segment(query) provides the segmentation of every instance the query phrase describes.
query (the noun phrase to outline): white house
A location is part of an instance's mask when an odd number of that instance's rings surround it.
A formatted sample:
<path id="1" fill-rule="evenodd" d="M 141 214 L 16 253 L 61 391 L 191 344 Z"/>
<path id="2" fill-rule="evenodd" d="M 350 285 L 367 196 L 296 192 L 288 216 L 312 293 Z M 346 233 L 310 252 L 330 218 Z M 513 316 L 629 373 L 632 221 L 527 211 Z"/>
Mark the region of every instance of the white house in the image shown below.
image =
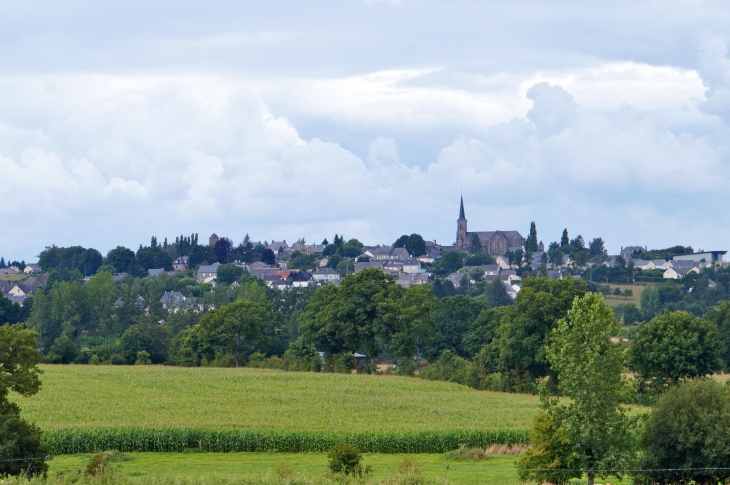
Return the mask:
<path id="1" fill-rule="evenodd" d="M 318 283 L 329 282 L 340 282 L 341 276 L 339 272 L 331 268 L 318 268 L 316 272 L 312 274 L 313 279 Z"/>

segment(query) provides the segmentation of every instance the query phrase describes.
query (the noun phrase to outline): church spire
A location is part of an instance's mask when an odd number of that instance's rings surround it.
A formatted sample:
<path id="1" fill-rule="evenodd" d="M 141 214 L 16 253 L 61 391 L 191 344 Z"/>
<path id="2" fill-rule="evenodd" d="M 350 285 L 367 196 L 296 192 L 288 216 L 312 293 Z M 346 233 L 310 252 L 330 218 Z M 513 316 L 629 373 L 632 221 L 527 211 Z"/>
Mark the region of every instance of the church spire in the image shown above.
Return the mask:
<path id="1" fill-rule="evenodd" d="M 466 220 L 465 215 L 463 199 L 463 195 L 461 196 L 460 209 L 459 216 L 459 220 Z"/>

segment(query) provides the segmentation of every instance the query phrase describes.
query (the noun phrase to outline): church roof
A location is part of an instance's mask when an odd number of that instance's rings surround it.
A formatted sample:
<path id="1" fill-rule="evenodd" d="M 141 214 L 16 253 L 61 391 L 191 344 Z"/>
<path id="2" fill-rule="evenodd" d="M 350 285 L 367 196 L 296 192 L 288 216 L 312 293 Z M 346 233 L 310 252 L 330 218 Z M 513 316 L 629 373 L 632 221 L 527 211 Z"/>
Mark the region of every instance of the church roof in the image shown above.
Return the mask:
<path id="1" fill-rule="evenodd" d="M 461 196 L 459 219 L 460 220 L 465 220 L 465 213 L 464 209 L 463 196 Z"/>

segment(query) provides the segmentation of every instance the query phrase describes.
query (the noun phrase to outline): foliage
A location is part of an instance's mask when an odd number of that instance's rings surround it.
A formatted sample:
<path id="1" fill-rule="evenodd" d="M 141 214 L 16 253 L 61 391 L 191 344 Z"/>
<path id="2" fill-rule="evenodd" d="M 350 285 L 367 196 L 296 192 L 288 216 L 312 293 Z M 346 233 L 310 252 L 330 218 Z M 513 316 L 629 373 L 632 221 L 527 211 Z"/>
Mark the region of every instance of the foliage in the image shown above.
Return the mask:
<path id="1" fill-rule="evenodd" d="M 45 359 L 52 363 L 69 364 L 76 359 L 80 352 L 80 348 L 77 343 L 64 335 L 54 340 L 54 341 L 50 348 L 48 357 Z"/>
<path id="2" fill-rule="evenodd" d="M 40 388 L 39 376 L 42 372 L 37 366 L 42 358 L 37 349 L 37 334 L 34 330 L 25 329 L 22 324 L 0 326 L 0 458 L 0 476 L 24 474 L 29 477 L 45 473 L 47 466 L 44 458 L 47 453 L 47 448 L 41 441 L 41 430 L 34 425 L 30 425 L 20 417 L 20 409 L 16 404 L 8 401 L 10 391 L 26 397 L 36 394 Z"/>
<path id="3" fill-rule="evenodd" d="M 544 448 L 537 448 L 519 465 L 523 476 L 544 480 L 550 477 L 532 469 L 538 456 L 542 457 L 542 468 L 551 468 L 552 458 L 559 457 L 560 468 L 586 471 L 589 485 L 593 484 L 596 475 L 606 475 L 602 471 L 627 469 L 634 457 L 632 422 L 621 403 L 627 399 L 627 385 L 622 379 L 624 360 L 622 347 L 612 344 L 611 337 L 618 333 L 619 328 L 601 295 L 589 293 L 582 297 L 576 298 L 566 318 L 559 321 L 551 336 L 551 342 L 547 350 L 547 357 L 559 380 L 559 390 L 572 401 L 562 404 L 547 393 L 547 386 L 543 386 L 541 400 L 547 423 L 536 422 L 538 426 L 533 433 Z M 570 454 L 566 456 L 566 438 L 568 442 Z"/>
<path id="4" fill-rule="evenodd" d="M 509 295 L 501 278 L 498 277 L 487 283 L 484 295 L 485 306 L 489 307 L 508 306 L 514 303 L 513 299 Z"/>
<path id="5" fill-rule="evenodd" d="M 477 318 L 485 307 L 483 303 L 470 297 L 462 295 L 442 298 L 439 305 L 435 306 L 432 316 L 435 325 L 433 331 L 422 338 L 421 347 L 424 357 L 429 361 L 435 360 L 447 349 L 456 354 L 462 356 L 467 355 L 463 346 L 463 339 L 472 324 Z"/>
<path id="6" fill-rule="evenodd" d="M 720 356 L 726 370 L 730 368 L 730 302 L 723 301 L 716 307 L 710 310 L 706 315 L 706 319 L 714 324 L 718 329 L 722 345 Z"/>
<path id="7" fill-rule="evenodd" d="M 526 250 L 532 253 L 538 251 L 538 242 L 536 226 L 535 221 L 531 222 L 527 240 L 525 246 Z"/>
<path id="8" fill-rule="evenodd" d="M 127 364 L 135 364 L 141 351 L 147 352 L 152 363 L 157 364 L 165 362 L 168 356 L 168 351 L 171 344 L 172 336 L 168 327 L 154 322 L 145 322 L 140 324 L 136 324 L 129 327 L 122 336 L 119 341 L 119 347 L 122 355 Z"/>
<path id="9" fill-rule="evenodd" d="M 558 420 L 557 416 L 551 415 L 543 411 L 535 416 L 532 429 L 529 436 L 531 446 L 525 453 L 523 457 L 518 463 L 520 477 L 524 482 L 533 479 L 540 480 L 557 485 L 567 485 L 572 478 L 580 478 L 581 474 L 573 470 L 573 447 L 567 431 Z"/>
<path id="10" fill-rule="evenodd" d="M 45 475 L 47 468 L 46 458 L 50 446 L 43 442 L 41 430 L 33 424 L 28 423 L 20 417 L 20 411 L 17 405 L 0 399 L 0 458 L 0 477 L 11 475 L 24 475 L 29 478 L 38 475 Z"/>
<path id="11" fill-rule="evenodd" d="M 461 251 L 446 251 L 441 254 L 442 255 L 433 262 L 433 267 L 436 272 L 445 273 L 451 273 L 456 271 L 464 265 L 464 261 L 468 255 L 468 253 Z"/>
<path id="12" fill-rule="evenodd" d="M 670 259 L 675 255 L 692 254 L 694 251 L 692 247 L 685 247 L 680 245 L 664 249 L 656 249 L 645 251 L 639 251 L 633 255 L 633 257 L 648 260 L 664 259 L 668 261 Z"/>
<path id="13" fill-rule="evenodd" d="M 418 234 L 411 234 L 410 236 L 404 235 L 397 239 L 393 246 L 396 247 L 405 247 L 409 254 L 414 257 L 418 257 L 426 254 L 427 250 L 425 242 L 422 236 Z"/>
<path id="14" fill-rule="evenodd" d="M 523 282 L 521 290 L 518 294 L 514 304 L 504 316 L 496 337 L 491 344 L 494 348 L 491 353 L 495 361 L 492 365 L 502 372 L 514 374 L 518 388 L 526 385 L 528 389 L 534 380 L 549 375 L 550 367 L 544 350 L 550 345 L 551 332 L 556 326 L 558 321 L 566 315 L 576 297 L 582 297 L 586 291 L 586 284 L 580 280 L 566 279 L 558 280 L 543 278 L 529 278 Z"/>
<path id="15" fill-rule="evenodd" d="M 216 282 L 222 285 L 227 286 L 240 279 L 244 274 L 244 270 L 242 267 L 231 264 L 223 264 L 217 268 L 216 277 Z"/>
<path id="16" fill-rule="evenodd" d="M 245 343 L 264 343 L 267 339 L 266 330 L 272 319 L 266 307 L 260 304 L 245 300 L 240 300 L 207 313 L 201 320 L 197 328 L 201 348 L 208 348 L 203 352 L 210 362 L 223 354 L 233 355 L 235 359 L 235 366 L 239 368 L 242 364 L 242 351 Z"/>
<path id="17" fill-rule="evenodd" d="M 103 259 L 101 253 L 95 249 L 91 248 L 87 249 L 80 246 L 75 246 L 63 248 L 52 245 L 44 249 L 39 256 L 39 264 L 45 272 L 54 269 L 77 270 L 83 275 L 93 275 L 103 263 Z"/>
<path id="18" fill-rule="evenodd" d="M 378 307 L 378 303 L 388 292 L 389 286 L 394 285 L 394 278 L 375 268 L 368 268 L 358 273 L 347 276 L 341 281 L 340 286 L 328 285 L 321 288 L 310 300 L 302 317 L 299 330 L 306 340 L 315 344 L 317 348 L 331 355 L 364 350 L 369 357 L 380 356 L 384 339 L 386 339 L 389 329 L 381 324 L 382 312 Z"/>
<path id="19" fill-rule="evenodd" d="M 450 280 L 446 280 L 439 278 L 434 280 L 432 288 L 435 296 L 439 298 L 442 298 L 456 295 L 456 289 L 453 284 Z"/>
<path id="20" fill-rule="evenodd" d="M 640 469 L 649 470 L 638 477 L 639 483 L 665 484 L 676 483 L 694 483 L 699 485 L 725 483 L 730 479 L 730 470 L 726 469 L 730 461 L 730 401 L 727 390 L 710 379 L 698 379 L 685 382 L 669 390 L 661 396 L 645 424 L 641 445 L 645 451 Z"/>
<path id="21" fill-rule="evenodd" d="M 491 265 L 496 264 L 496 260 L 492 255 L 485 253 L 479 253 L 475 254 L 470 254 L 463 263 L 467 266 L 474 266 Z"/>
<path id="22" fill-rule="evenodd" d="M 262 251 L 260 257 L 260 261 L 268 265 L 274 265 L 276 262 L 276 256 L 273 251 L 273 250 L 267 248 Z"/>
<path id="23" fill-rule="evenodd" d="M 331 472 L 336 473 L 343 473 L 361 476 L 365 470 L 361 465 L 362 456 L 360 451 L 355 445 L 344 442 L 337 442 L 328 452 L 328 466 Z"/>
<path id="24" fill-rule="evenodd" d="M 721 369 L 720 355 L 722 344 L 717 327 L 709 321 L 700 319 L 684 311 L 661 313 L 649 322 L 640 324 L 637 335 L 631 342 L 628 352 L 628 368 L 636 373 L 639 384 L 639 391 L 660 392 L 668 385 L 673 385 L 683 379 L 711 374 Z"/>
<path id="25" fill-rule="evenodd" d="M 225 237 L 221 237 L 215 244 L 213 249 L 218 263 L 225 264 L 228 262 L 229 255 L 233 252 L 234 248 L 233 243 L 229 238 Z"/>
<path id="26" fill-rule="evenodd" d="M 483 251 L 483 245 L 477 233 L 472 233 L 469 239 L 469 244 L 468 248 L 469 252 L 473 254 L 480 253 Z"/>

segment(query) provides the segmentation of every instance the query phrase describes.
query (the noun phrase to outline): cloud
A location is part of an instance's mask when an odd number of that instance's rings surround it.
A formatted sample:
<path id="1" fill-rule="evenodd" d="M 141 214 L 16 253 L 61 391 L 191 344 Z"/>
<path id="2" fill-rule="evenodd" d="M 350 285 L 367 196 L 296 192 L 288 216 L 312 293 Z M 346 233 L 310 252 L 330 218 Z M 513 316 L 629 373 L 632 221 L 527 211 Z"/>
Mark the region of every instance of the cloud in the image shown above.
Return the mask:
<path id="1" fill-rule="evenodd" d="M 238 241 L 248 232 L 255 239 L 320 239 L 338 233 L 370 243 L 389 243 L 402 233 L 417 232 L 446 244 L 453 241 L 458 195 L 463 189 L 471 229 L 527 229 L 533 219 L 544 242 L 556 239 L 564 227 L 587 238 L 603 235 L 613 250 L 624 244 L 721 246 L 730 233 L 727 217 L 716 208 L 728 205 L 727 107 L 719 96 L 727 87 L 727 50 L 714 41 L 703 46 L 699 71 L 634 63 L 608 62 L 582 69 L 575 68 L 490 76 L 455 72 L 447 67 L 377 71 L 356 76 L 281 79 L 267 84 L 254 77 L 201 74 L 49 74 L 0 77 L 0 190 L 5 196 L 0 215 L 8 225 L 0 239 L 0 251 L 6 256 L 29 259 L 47 244 L 80 244 L 106 251 L 120 243 L 133 248 L 154 234 L 160 238 L 191 232 L 224 234 Z M 316 116 L 339 128 L 315 137 L 311 121 Z M 359 149 L 349 136 L 350 132 L 366 140 Z M 418 145 L 431 143 L 435 152 L 419 151 Z"/>

